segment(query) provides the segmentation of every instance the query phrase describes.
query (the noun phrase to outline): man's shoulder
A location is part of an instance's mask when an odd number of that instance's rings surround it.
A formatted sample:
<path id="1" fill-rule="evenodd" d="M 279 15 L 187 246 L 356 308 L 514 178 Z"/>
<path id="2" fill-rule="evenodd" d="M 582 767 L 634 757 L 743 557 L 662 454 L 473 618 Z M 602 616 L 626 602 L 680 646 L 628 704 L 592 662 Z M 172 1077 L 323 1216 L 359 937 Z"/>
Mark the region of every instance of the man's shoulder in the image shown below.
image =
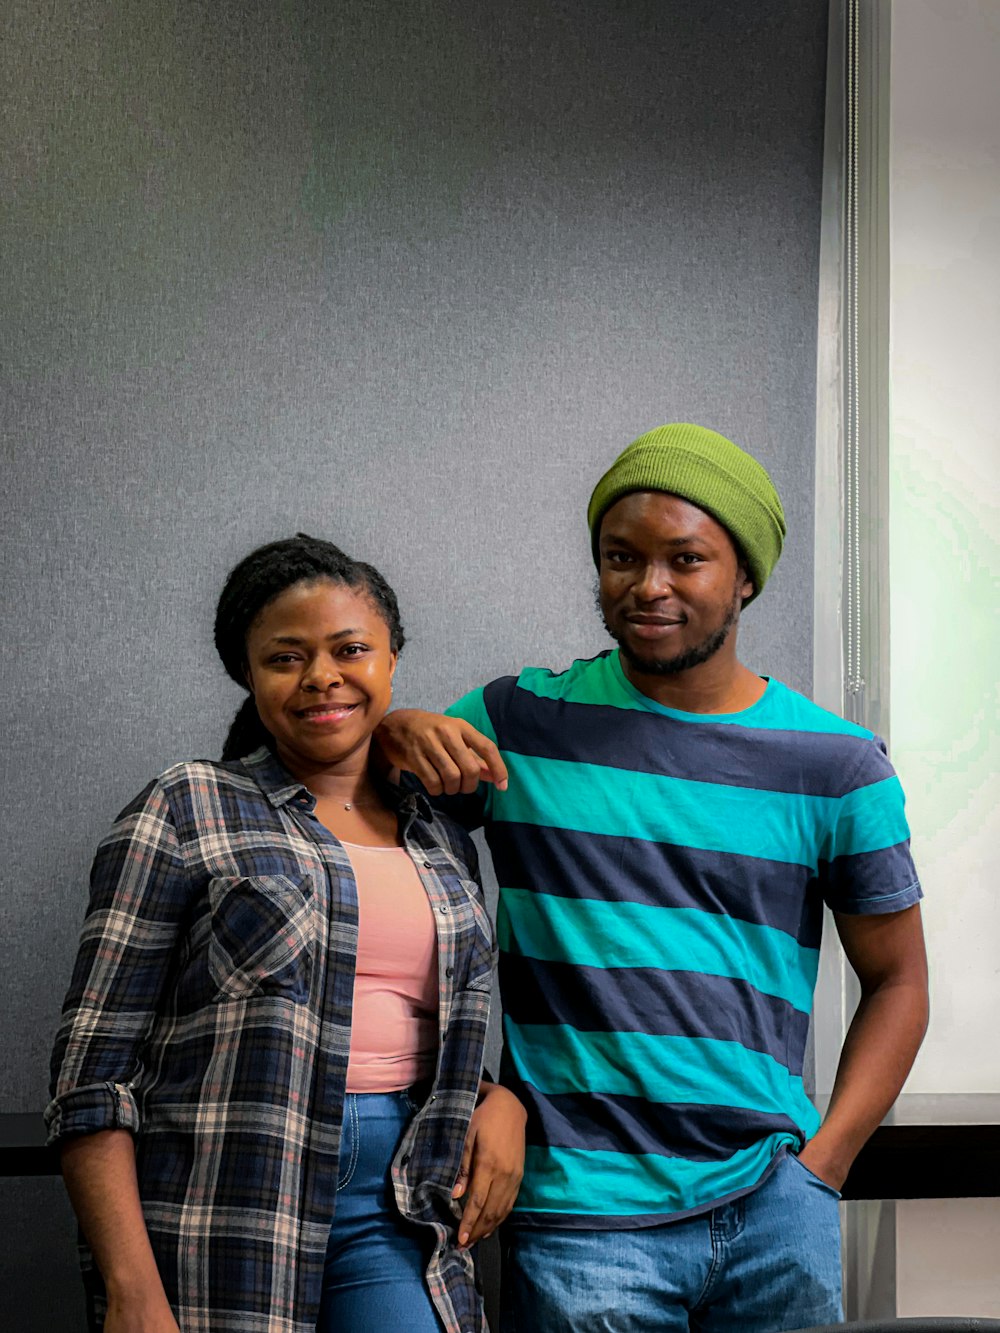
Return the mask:
<path id="1" fill-rule="evenodd" d="M 870 742 L 877 740 L 873 732 L 840 716 L 831 710 L 821 706 L 804 694 L 774 678 L 770 678 L 764 701 L 767 705 L 767 718 L 771 725 L 811 734 L 849 737 L 859 741 Z"/>
<path id="2" fill-rule="evenodd" d="M 567 667 L 561 670 L 537 666 L 525 666 L 517 675 L 499 678 L 485 687 L 484 694 L 505 697 L 510 701 L 526 696 L 535 699 L 613 705 L 616 701 L 616 679 L 611 668 L 612 650 L 605 650 L 592 657 L 576 659 Z"/>
<path id="3" fill-rule="evenodd" d="M 837 772 L 842 794 L 848 790 L 894 776 L 884 741 L 875 733 L 840 716 L 779 681 L 771 679 L 766 697 L 767 706 L 761 719 L 764 725 L 776 733 L 775 739 L 785 748 L 794 747 L 812 769 L 824 768 Z"/>

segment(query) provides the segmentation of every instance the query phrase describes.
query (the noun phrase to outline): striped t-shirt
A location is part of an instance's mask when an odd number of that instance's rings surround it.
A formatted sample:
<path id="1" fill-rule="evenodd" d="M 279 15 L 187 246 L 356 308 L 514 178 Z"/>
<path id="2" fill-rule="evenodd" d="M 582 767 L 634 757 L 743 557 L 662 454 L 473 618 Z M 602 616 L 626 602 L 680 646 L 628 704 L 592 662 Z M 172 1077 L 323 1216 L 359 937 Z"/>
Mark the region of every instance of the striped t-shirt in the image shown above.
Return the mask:
<path id="1" fill-rule="evenodd" d="M 802 1068 L 819 953 L 823 902 L 843 913 L 882 913 L 906 909 L 922 896 L 909 852 L 902 790 L 880 740 L 772 679 L 757 704 L 735 714 L 691 714 L 659 705 L 629 683 L 614 650 L 555 674 L 533 667 L 472 692 L 449 709 L 495 740 L 511 773 L 506 793 L 484 783 L 466 822 L 484 822 L 500 889 L 498 920 L 506 1077 L 529 1111 L 527 1162 L 515 1216 L 526 1225 L 641 1227 L 701 1211 L 755 1188 L 781 1150 L 800 1147 L 820 1121 L 803 1088 Z"/>

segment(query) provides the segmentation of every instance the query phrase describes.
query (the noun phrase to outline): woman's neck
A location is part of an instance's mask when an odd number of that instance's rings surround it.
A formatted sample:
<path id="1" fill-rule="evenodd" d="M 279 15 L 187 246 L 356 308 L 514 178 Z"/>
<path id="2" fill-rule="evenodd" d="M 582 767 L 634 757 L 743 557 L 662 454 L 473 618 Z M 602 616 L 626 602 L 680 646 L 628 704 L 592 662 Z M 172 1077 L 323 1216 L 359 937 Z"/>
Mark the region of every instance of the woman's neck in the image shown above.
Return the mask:
<path id="1" fill-rule="evenodd" d="M 379 797 L 368 767 L 367 754 L 354 756 L 335 766 L 318 764 L 312 765 L 296 756 L 287 756 L 278 748 L 278 757 L 293 778 L 300 782 L 320 801 L 331 801 L 342 805 L 378 802 Z"/>

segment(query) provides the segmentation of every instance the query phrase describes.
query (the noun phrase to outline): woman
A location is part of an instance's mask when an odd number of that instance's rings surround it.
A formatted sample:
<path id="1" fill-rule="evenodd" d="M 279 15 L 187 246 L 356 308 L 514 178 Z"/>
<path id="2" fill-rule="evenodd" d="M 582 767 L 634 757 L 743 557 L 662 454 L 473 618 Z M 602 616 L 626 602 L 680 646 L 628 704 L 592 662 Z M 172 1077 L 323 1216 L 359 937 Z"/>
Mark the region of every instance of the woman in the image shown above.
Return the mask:
<path id="1" fill-rule="evenodd" d="M 372 1327 L 383 1333 L 472 1333 L 485 1327 L 468 1248 L 507 1215 L 521 1175 L 524 1112 L 510 1093 L 480 1079 L 495 950 L 470 840 L 417 795 L 384 784 L 368 768 L 370 737 L 389 706 L 396 659 L 404 640 L 395 595 L 378 573 L 329 544 L 301 535 L 251 552 L 230 574 L 216 610 L 215 643 L 228 674 L 250 692 L 231 729 L 221 762 L 180 763 L 156 779 L 125 809 L 96 855 L 88 915 L 53 1057 L 53 1100 L 45 1115 L 92 1258 L 84 1263 L 91 1325 L 108 1333 L 323 1333 Z"/>

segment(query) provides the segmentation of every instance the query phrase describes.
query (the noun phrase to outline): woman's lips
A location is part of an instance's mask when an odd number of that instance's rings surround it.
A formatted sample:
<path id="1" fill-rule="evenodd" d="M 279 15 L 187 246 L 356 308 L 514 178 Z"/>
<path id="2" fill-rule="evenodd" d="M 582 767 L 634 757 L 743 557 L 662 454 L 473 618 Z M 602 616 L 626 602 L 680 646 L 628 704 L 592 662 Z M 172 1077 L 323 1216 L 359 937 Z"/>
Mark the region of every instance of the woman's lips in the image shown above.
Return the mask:
<path id="1" fill-rule="evenodd" d="M 316 706 L 298 711 L 298 716 L 305 722 L 312 725 L 333 725 L 343 721 L 353 713 L 358 706 L 356 703 Z"/>

